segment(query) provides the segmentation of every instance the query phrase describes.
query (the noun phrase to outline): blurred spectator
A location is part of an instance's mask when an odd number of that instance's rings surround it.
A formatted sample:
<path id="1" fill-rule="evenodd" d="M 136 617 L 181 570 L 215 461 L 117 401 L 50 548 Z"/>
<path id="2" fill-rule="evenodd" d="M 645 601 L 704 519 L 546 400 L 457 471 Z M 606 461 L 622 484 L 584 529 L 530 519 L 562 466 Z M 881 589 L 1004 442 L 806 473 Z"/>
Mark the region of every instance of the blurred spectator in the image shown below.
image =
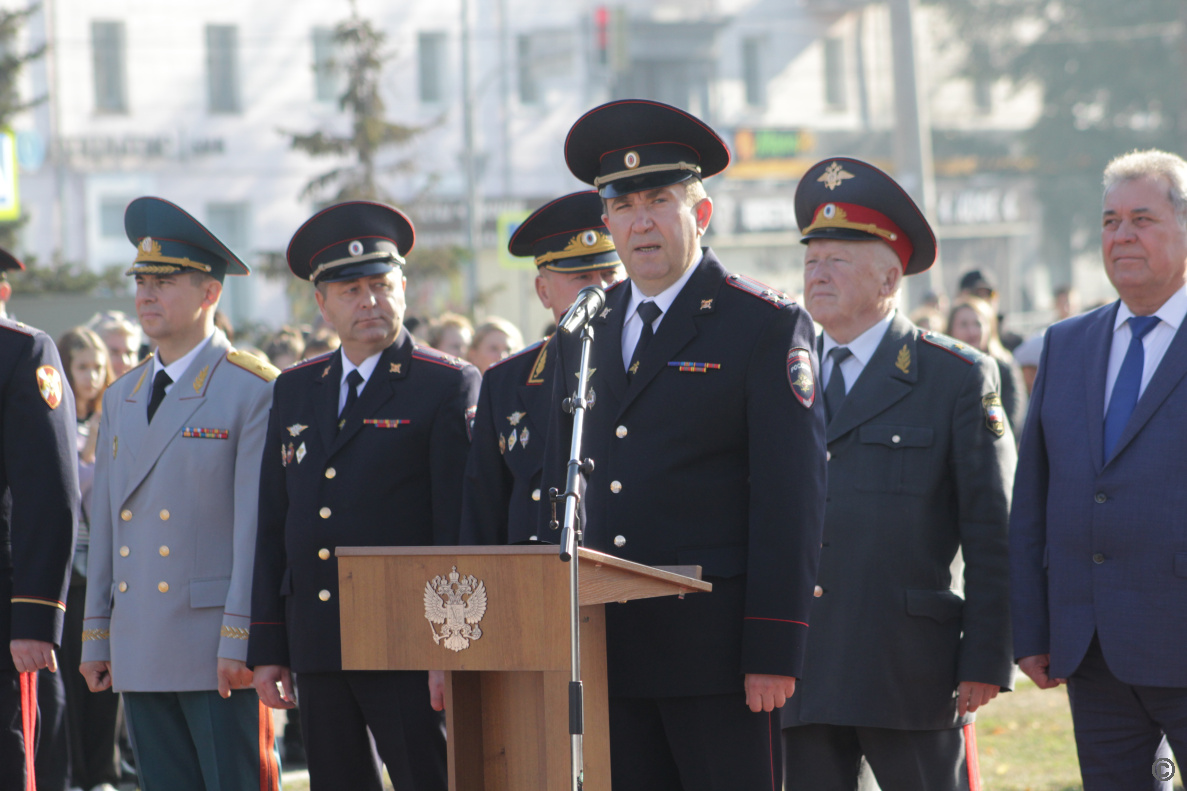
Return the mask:
<path id="1" fill-rule="evenodd" d="M 1046 329 L 1045 327 L 1029 337 L 1013 351 L 1016 362 L 1019 366 L 1029 394 L 1032 390 L 1041 355 Z M 1070 286 L 1060 286 L 1054 293 L 1054 313 L 1056 322 L 1072 317 L 1080 312 L 1080 302 L 1078 293 Z"/>
<path id="2" fill-rule="evenodd" d="M 423 322 L 418 317 L 410 316 L 406 316 L 403 325 L 408 332 L 415 337 Z"/>
<path id="3" fill-rule="evenodd" d="M 304 359 L 308 359 L 336 350 L 340 345 L 340 340 L 336 332 L 327 327 L 314 331 L 306 341 L 304 351 Z"/>
<path id="4" fill-rule="evenodd" d="M 487 321 L 477 328 L 472 342 L 466 355 L 466 359 L 484 373 L 489 366 L 524 348 L 522 335 L 516 326 L 507 320 L 496 317 L 488 317 Z"/>
<path id="5" fill-rule="evenodd" d="M 110 364 L 114 378 L 118 379 L 139 361 L 142 336 L 139 327 L 135 324 L 121 311 L 108 311 L 97 314 L 88 321 L 86 326 L 94 331 L 102 340 L 106 346 L 110 356 Z"/>
<path id="6" fill-rule="evenodd" d="M 441 351 L 463 359 L 474 338 L 474 332 L 471 322 L 463 315 L 447 312 L 442 314 L 429 324 L 427 336 L 428 345 Z"/>
<path id="7" fill-rule="evenodd" d="M 946 294 L 940 292 L 930 291 L 925 294 L 919 308 L 919 309 L 928 308 L 938 312 L 942 318 L 948 312 L 949 306 L 949 300 Z M 936 327 L 934 331 L 941 332 L 940 327 Z"/>
<path id="8" fill-rule="evenodd" d="M 942 311 L 936 307 L 924 304 L 911 313 L 909 318 L 919 329 L 940 333 L 944 332 L 946 328 L 946 323 L 944 315 Z"/>
<path id="9" fill-rule="evenodd" d="M 217 310 L 214 315 L 214 321 L 215 327 L 223 331 L 229 341 L 233 343 L 235 338 L 234 328 L 228 316 L 221 310 Z"/>
<path id="10" fill-rule="evenodd" d="M 998 366 L 1001 380 L 1001 399 L 1017 444 L 1024 423 L 1028 394 L 1020 371 L 1011 354 L 1004 346 L 998 334 L 997 317 L 989 303 L 979 298 L 966 296 L 956 301 L 948 317 L 947 334 L 993 357 Z"/>
<path id="11" fill-rule="evenodd" d="M 67 380 L 75 396 L 78 437 L 78 464 L 81 501 L 73 568 L 67 596 L 65 622 L 61 649 L 63 668 L 74 669 L 80 664 L 86 585 L 86 569 L 89 546 L 89 523 L 99 422 L 103 394 L 113 379 L 108 348 L 92 329 L 77 326 L 63 334 L 57 343 Z M 62 673 L 65 690 L 66 714 L 66 738 L 68 742 L 70 786 L 74 788 L 108 790 L 120 781 L 120 755 L 117 741 L 120 698 L 109 689 L 96 694 L 90 692 L 82 675 L 76 672 Z"/>
<path id="12" fill-rule="evenodd" d="M 1060 321 L 1079 314 L 1081 310 L 1079 293 L 1071 285 L 1064 285 L 1056 289 L 1054 293 L 1054 299 L 1055 321 Z"/>
<path id="13" fill-rule="evenodd" d="M 960 297 L 972 296 L 983 300 L 989 304 L 995 317 L 1001 345 L 1008 350 L 1012 352 L 1023 340 L 1021 336 L 1006 330 L 1004 326 L 1005 317 L 1000 311 L 1000 296 L 995 282 L 989 274 L 978 269 L 967 271 L 959 280 Z"/>
<path id="14" fill-rule="evenodd" d="M 294 328 L 286 325 L 279 330 L 266 341 L 262 350 L 271 363 L 279 369 L 283 370 L 304 359 L 306 345 L 305 340 L 301 332 Z"/>

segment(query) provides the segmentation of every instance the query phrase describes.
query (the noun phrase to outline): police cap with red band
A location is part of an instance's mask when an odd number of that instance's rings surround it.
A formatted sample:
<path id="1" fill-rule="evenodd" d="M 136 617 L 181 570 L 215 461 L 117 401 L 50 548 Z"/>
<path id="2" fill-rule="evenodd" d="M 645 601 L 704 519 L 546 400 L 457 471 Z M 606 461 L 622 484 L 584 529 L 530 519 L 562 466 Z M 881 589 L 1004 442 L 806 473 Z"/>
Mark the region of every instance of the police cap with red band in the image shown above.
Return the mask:
<path id="1" fill-rule="evenodd" d="M 597 188 L 602 198 L 610 198 L 678 183 L 693 177 L 707 178 L 724 170 L 730 164 L 730 152 L 722 139 L 708 126 L 693 116 L 675 107 L 648 100 L 620 100 L 601 105 L 586 113 L 571 128 L 565 143 L 566 164 L 578 179 Z"/>
<path id="2" fill-rule="evenodd" d="M 402 212 L 388 205 L 366 201 L 351 201 L 328 207 L 305 222 L 297 231 L 290 242 L 286 256 L 291 271 L 297 277 L 319 283 L 349 280 L 377 274 L 384 274 L 404 265 L 404 258 L 414 245 L 415 235 L 412 223 Z"/>
<path id="3" fill-rule="evenodd" d="M 512 256 L 534 257 L 537 267 L 559 272 L 577 273 L 611 268 L 621 263 L 609 233 L 602 221 L 602 202 L 596 191 L 589 190 L 564 196 L 551 201 L 538 209 L 519 225 L 509 242 L 508 249 Z"/>
<path id="4" fill-rule="evenodd" d="M 9 271 L 14 271 L 25 270 L 25 265 L 17 258 L 6 250 L 0 247 L 0 274 Z"/>
<path id="5" fill-rule="evenodd" d="M 795 211 L 804 244 L 813 239 L 830 239 L 842 241 L 883 241 L 892 248 L 902 263 L 906 276 L 926 271 L 935 262 L 937 248 L 934 234 L 923 214 L 905 191 L 888 175 L 872 165 L 852 158 L 837 157 L 824 160 L 811 167 L 800 181 L 795 194 Z"/>

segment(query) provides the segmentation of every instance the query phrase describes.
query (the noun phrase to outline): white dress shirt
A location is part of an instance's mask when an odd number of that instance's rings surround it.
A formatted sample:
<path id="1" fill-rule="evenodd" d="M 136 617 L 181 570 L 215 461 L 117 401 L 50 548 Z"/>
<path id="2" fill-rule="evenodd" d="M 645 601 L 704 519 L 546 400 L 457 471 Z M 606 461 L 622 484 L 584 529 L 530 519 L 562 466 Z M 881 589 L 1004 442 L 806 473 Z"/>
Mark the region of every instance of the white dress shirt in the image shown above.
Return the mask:
<path id="1" fill-rule="evenodd" d="M 213 332 L 208 335 L 190 351 L 174 362 L 164 365 L 158 352 L 154 357 L 153 372 L 152 378 L 155 379 L 158 372 L 164 370 L 172 381 L 164 390 L 167 395 L 183 375 L 193 361 L 209 342 Z"/>
<path id="2" fill-rule="evenodd" d="M 1176 292 L 1154 313 L 1161 321 L 1143 337 L 1144 365 L 1139 391 L 1139 399 L 1152 378 L 1181 324 L 1187 316 L 1187 285 Z M 1106 415 L 1115 383 L 1132 337 L 1128 319 L 1135 314 L 1121 301 L 1116 315 L 1106 377 L 1104 409 Z"/>
<path id="3" fill-rule="evenodd" d="M 848 393 L 882 341 L 896 312 L 892 310 L 886 317 L 876 323 L 848 344 L 839 344 L 825 331 L 823 335 L 822 353 L 820 357 L 822 368 L 822 384 L 826 388 L 833 372 L 833 360 L 828 356 L 831 349 L 840 346 L 845 346 L 852 354 L 839 365 L 845 386 L 845 392 Z"/>
<path id="4" fill-rule="evenodd" d="M 703 249 L 698 248 L 696 258 L 677 281 L 659 294 L 653 297 L 649 297 L 643 294 L 631 282 L 631 296 L 625 308 L 627 312 L 624 322 L 622 334 L 622 353 L 624 370 L 630 367 L 635 347 L 642 333 L 643 321 L 637 312 L 638 305 L 647 300 L 655 302 L 662 312 L 652 323 L 653 333 L 657 331 L 672 304 L 703 258 Z"/>
<path id="5" fill-rule="evenodd" d="M 356 391 L 356 395 L 361 395 L 370 377 L 374 371 L 382 354 L 382 351 L 365 359 L 360 365 L 356 366 L 351 362 L 344 352 L 341 355 L 343 367 L 340 383 L 340 390 L 338 408 L 338 412 L 340 416 L 346 404 L 349 386 L 346 378 L 350 372 L 357 369 L 363 379 L 359 384 Z"/>

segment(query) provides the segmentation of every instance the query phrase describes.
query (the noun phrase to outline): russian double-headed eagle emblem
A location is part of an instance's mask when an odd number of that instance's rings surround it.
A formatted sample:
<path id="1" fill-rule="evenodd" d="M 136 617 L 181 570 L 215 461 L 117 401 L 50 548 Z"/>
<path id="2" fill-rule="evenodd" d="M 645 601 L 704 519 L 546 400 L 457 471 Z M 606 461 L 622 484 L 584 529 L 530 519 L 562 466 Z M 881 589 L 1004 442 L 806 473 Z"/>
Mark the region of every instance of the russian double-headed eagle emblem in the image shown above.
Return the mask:
<path id="1" fill-rule="evenodd" d="M 470 641 L 479 639 L 483 634 L 478 624 L 484 616 L 487 606 L 487 596 L 484 583 L 472 575 L 460 576 L 454 565 L 448 577 L 438 576 L 427 582 L 424 593 L 425 617 L 430 623 L 434 642 L 456 652 L 469 648 Z M 442 625 L 439 630 L 432 624 Z"/>

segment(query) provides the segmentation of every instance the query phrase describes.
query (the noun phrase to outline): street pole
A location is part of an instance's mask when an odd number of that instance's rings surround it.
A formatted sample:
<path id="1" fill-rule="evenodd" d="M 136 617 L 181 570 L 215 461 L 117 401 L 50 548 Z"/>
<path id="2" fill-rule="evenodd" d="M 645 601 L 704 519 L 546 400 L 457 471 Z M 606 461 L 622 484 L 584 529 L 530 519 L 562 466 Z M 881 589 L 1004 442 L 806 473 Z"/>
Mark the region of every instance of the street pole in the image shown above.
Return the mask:
<path id="1" fill-rule="evenodd" d="M 480 244 L 480 211 L 477 184 L 474 120 L 474 93 L 471 72 L 472 40 L 470 6 L 470 0 L 461 0 L 461 33 L 462 91 L 464 150 L 463 154 L 465 177 L 466 201 L 466 234 L 469 263 L 467 273 L 466 296 L 467 303 L 473 310 L 478 296 L 478 252 Z"/>

